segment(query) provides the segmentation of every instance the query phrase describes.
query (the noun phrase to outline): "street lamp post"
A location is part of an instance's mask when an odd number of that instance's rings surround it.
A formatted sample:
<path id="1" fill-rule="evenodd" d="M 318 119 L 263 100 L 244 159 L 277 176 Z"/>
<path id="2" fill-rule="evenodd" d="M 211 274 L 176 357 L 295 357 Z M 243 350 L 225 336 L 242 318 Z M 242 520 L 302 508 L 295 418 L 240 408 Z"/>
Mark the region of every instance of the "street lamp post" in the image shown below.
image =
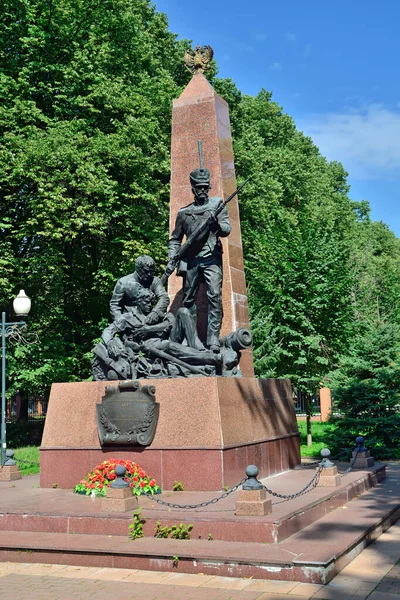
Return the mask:
<path id="1" fill-rule="evenodd" d="M 4 466 L 6 459 L 6 338 L 11 335 L 16 328 L 25 325 L 25 321 L 21 320 L 17 322 L 6 322 L 6 313 L 2 312 L 1 330 L 2 358 L 1 404 L 1 411 L 2 415 L 1 420 L 1 466 Z M 23 318 L 28 316 L 31 306 L 31 302 L 22 289 L 13 302 L 14 311 L 18 317 Z"/>

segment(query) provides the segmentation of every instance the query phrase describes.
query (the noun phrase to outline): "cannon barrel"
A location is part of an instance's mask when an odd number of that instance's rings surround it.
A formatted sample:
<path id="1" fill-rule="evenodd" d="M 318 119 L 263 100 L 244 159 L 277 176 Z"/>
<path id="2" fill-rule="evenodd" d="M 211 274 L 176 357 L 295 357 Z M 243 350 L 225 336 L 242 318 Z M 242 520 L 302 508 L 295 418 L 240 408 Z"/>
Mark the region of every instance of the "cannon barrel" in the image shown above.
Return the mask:
<path id="1" fill-rule="evenodd" d="M 240 328 L 236 330 L 221 338 L 221 344 L 234 350 L 237 351 L 243 350 L 251 347 L 253 339 L 250 330 L 247 328 Z"/>

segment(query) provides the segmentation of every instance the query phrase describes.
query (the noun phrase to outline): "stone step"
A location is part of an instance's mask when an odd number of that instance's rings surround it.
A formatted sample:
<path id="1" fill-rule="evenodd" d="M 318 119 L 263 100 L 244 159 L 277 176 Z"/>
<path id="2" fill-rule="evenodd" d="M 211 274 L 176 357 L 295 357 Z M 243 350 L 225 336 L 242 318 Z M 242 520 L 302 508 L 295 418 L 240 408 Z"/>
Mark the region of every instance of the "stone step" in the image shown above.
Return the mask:
<path id="1" fill-rule="evenodd" d="M 145 517 L 144 532 L 145 537 L 153 537 L 157 521 L 168 527 L 181 523 L 194 524 L 192 538 L 207 540 L 210 533 L 213 539 L 236 542 L 248 541 L 272 544 L 280 542 L 343 505 L 375 485 L 385 477 L 385 465 L 379 465 L 366 471 L 353 471 L 342 478 L 338 488 L 314 488 L 310 492 L 292 500 L 284 502 L 278 498 L 273 498 L 272 514 L 261 517 L 239 517 L 234 515 L 236 492 L 217 503 L 198 510 L 174 509 L 158 505 L 156 499 L 160 498 L 166 501 L 183 505 L 207 501 L 214 497 L 215 493 L 205 492 L 200 493 L 186 492 L 177 493 L 167 492 L 152 499 L 140 498 L 141 514 Z M 10 497 L 9 504 L 3 502 L 0 517 L 0 530 L 7 530 L 57 533 L 126 536 L 133 513 L 107 514 L 106 501 L 87 497 L 77 496 L 66 490 L 37 490 L 38 496 L 45 494 L 39 503 L 34 502 L 29 510 L 26 502 L 18 505 L 17 487 L 14 492 L 7 490 Z M 303 488 L 313 477 L 315 469 L 304 469 L 282 474 L 264 481 L 267 486 L 283 494 L 291 494 Z M 36 489 L 29 492 L 35 496 Z"/>
<path id="2" fill-rule="evenodd" d="M 399 491 L 400 481 L 389 479 L 359 497 L 328 514 L 278 544 L 265 544 L 257 542 L 232 542 L 220 540 L 207 541 L 202 539 L 178 540 L 145 537 L 137 540 L 129 540 L 127 536 L 117 536 L 17 531 L 0 531 L 0 561 L 61 563 L 75 565 L 174 571 L 186 573 L 203 573 L 215 575 L 287 580 L 318 583 L 326 583 L 361 552 L 363 548 L 400 517 Z"/>

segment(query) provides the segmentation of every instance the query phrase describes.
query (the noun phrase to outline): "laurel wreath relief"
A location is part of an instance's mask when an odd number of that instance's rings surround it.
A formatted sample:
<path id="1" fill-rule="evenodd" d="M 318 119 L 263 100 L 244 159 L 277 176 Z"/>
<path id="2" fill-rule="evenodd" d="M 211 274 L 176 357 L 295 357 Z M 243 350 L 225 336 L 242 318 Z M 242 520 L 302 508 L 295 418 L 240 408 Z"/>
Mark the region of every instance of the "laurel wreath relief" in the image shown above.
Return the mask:
<path id="1" fill-rule="evenodd" d="M 109 419 L 105 406 L 100 406 L 100 421 L 105 431 L 113 435 L 114 439 L 118 436 L 128 436 L 129 439 L 133 435 L 137 435 L 145 432 L 149 428 L 152 423 L 154 416 L 156 405 L 154 402 L 148 404 L 148 406 L 142 423 L 138 425 L 132 427 L 125 432 L 121 432 L 119 428 Z"/>

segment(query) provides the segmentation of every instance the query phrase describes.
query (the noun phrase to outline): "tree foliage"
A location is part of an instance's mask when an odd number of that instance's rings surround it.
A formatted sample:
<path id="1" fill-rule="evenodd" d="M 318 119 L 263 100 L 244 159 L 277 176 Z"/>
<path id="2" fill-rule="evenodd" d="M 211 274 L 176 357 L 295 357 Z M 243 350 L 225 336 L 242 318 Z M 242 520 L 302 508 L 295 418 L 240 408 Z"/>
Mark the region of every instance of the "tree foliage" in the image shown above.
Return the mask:
<path id="1" fill-rule="evenodd" d="M 349 264 L 350 247 L 349 230 L 354 220 L 354 209 L 347 195 L 346 174 L 339 163 L 327 163 L 309 138 L 297 131 L 291 118 L 282 111 L 267 92 L 261 91 L 257 97 L 244 97 L 239 105 L 234 123 L 235 154 L 238 172 L 245 176 L 253 176 L 241 195 L 241 213 L 246 273 L 249 283 L 249 296 L 255 345 L 256 370 L 260 376 L 290 377 L 296 386 L 310 392 L 317 390 L 322 377 L 331 367 L 347 340 L 351 286 Z"/>
<path id="2" fill-rule="evenodd" d="M 400 324 L 400 241 L 383 222 L 371 222 L 369 215 L 369 207 L 366 203 L 362 203 L 358 210 L 358 217 L 356 225 L 353 230 L 353 237 L 351 247 L 350 265 L 353 283 L 352 292 L 352 303 L 354 310 L 354 326 L 356 330 L 359 324 L 365 321 L 379 323 L 382 319 L 388 322 Z"/>
<path id="3" fill-rule="evenodd" d="M 156 12 L 147 0 L 58 0 L 4 0 L 0 17 L 0 99 L 0 134 L 2 141 L 0 153 L 0 204 L 1 224 L 0 294 L 3 303 L 19 285 L 26 288 L 34 300 L 30 326 L 39 333 L 41 344 L 35 348 L 18 348 L 18 366 L 11 358 L 8 370 L 13 389 L 24 388 L 33 393 L 48 386 L 52 380 L 79 379 L 89 375 L 89 363 L 85 356 L 98 332 L 100 319 L 108 314 L 107 303 L 115 279 L 133 269 L 134 259 L 141 253 L 151 253 L 160 267 L 165 259 L 168 212 L 170 123 L 172 100 L 187 81 L 181 58 L 186 44 L 168 31 L 165 15 Z"/>
<path id="4" fill-rule="evenodd" d="M 181 59 L 190 42 L 178 39 L 168 29 L 166 16 L 157 12 L 148 0 L 4 0 L 0 19 L 0 302 L 9 310 L 9 300 L 22 286 L 34 300 L 29 326 L 39 333 L 40 345 L 18 345 L 8 353 L 9 392 L 44 393 L 53 381 L 73 381 L 90 377 L 90 350 L 108 314 L 108 302 L 115 280 L 132 270 L 137 255 L 151 253 L 160 271 L 166 261 L 166 243 L 168 235 L 171 103 L 190 79 Z M 391 325 L 400 324 L 400 250 L 399 241 L 384 224 L 370 222 L 368 203 L 352 203 L 343 166 L 325 161 L 312 141 L 297 130 L 294 122 L 272 99 L 271 93 L 262 89 L 256 97 L 244 96 L 230 79 L 219 79 L 215 62 L 209 76 L 215 88 L 229 103 L 238 179 L 253 176 L 240 197 L 241 221 L 257 375 L 292 378 L 294 385 L 312 394 L 328 374 L 339 382 L 337 367 L 346 373 L 346 358 L 360 355 L 365 333 L 382 321 Z"/>
<path id="5" fill-rule="evenodd" d="M 350 268 L 353 282 L 351 296 L 352 320 L 350 325 L 351 335 L 347 345 L 339 358 L 337 367 L 330 375 L 330 384 L 333 388 L 335 407 L 342 417 L 334 419 L 337 429 L 331 440 L 333 448 L 348 447 L 354 444 L 355 437 L 360 434 L 367 437 L 367 447 L 372 450 L 374 456 L 384 458 L 399 458 L 398 443 L 400 432 L 400 312 L 400 241 L 382 222 L 370 222 L 368 203 L 362 203 L 357 208 L 357 221 L 353 230 L 350 260 Z"/>
<path id="6" fill-rule="evenodd" d="M 331 441 L 335 451 L 341 447 L 351 447 L 357 435 L 364 435 L 367 439 L 367 447 L 371 449 L 375 457 L 384 458 L 400 458 L 399 442 L 400 436 L 400 332 L 398 326 L 382 321 L 378 323 L 364 323 L 348 354 L 342 358 L 341 368 L 337 370 L 334 382 L 336 390 L 335 396 L 337 409 L 341 412 L 341 416 L 334 419 L 337 428 Z"/>

